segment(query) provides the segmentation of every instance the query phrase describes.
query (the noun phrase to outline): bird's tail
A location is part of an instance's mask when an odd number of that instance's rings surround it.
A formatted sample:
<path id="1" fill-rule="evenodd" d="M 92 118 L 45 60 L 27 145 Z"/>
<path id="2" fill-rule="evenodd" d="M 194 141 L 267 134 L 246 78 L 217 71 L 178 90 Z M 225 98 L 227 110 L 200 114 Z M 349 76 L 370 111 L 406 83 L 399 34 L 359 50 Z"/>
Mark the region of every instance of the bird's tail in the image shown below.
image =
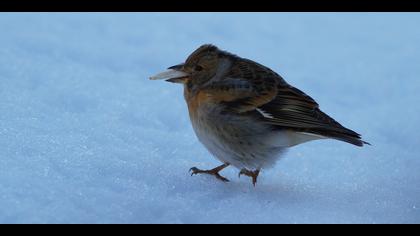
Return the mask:
<path id="1" fill-rule="evenodd" d="M 358 146 L 371 145 L 371 144 L 361 139 L 361 135 L 354 132 L 354 134 L 343 133 L 332 131 L 319 131 L 317 132 L 313 132 L 315 133 L 326 137 L 331 138 L 342 141 Z"/>

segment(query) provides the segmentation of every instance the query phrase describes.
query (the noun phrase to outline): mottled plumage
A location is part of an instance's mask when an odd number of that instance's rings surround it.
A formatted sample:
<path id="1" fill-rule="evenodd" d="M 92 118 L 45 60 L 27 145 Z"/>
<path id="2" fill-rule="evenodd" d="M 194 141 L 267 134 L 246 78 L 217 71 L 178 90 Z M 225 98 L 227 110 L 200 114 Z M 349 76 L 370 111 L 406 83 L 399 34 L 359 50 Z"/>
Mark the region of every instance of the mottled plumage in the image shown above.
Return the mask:
<path id="1" fill-rule="evenodd" d="M 212 174 L 222 180 L 228 180 L 217 173 L 230 164 L 242 170 L 238 173 L 252 177 L 254 185 L 261 169 L 271 167 L 279 157 L 287 148 L 307 141 L 325 138 L 331 138 L 343 141 L 359 146 L 369 143 L 362 141 L 358 133 L 344 127 L 319 109 L 319 105 L 310 96 L 290 85 L 279 75 L 270 69 L 253 61 L 223 51 L 212 45 L 203 45 L 193 52 L 183 64 L 171 67 L 167 71 L 150 78 L 154 79 L 167 79 L 169 82 L 184 83 L 184 94 L 188 107 L 190 118 L 195 132 L 198 138 L 210 152 L 224 164 L 211 170 L 204 171 L 196 168 L 191 168 L 192 174 L 203 173 Z"/>

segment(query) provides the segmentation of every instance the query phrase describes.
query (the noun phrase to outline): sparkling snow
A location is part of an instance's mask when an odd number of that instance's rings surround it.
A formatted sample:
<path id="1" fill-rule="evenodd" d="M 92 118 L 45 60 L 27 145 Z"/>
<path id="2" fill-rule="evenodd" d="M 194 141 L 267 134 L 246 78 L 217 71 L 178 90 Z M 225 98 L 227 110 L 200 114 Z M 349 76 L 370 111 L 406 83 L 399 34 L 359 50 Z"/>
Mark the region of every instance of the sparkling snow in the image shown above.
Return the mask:
<path id="1" fill-rule="evenodd" d="M 420 118 L 420 13 L 263 13 L 28 13 L 0 13 L 0 223 L 420 223 Z M 148 77 L 185 60 L 191 52 L 203 43 L 212 43 L 223 49 L 266 65 L 279 73 L 291 84 L 301 89 L 317 100 L 323 110 L 344 125 L 362 134 L 364 139 L 373 145 L 361 148 L 333 140 L 320 140 L 296 146 L 273 168 L 262 172 L 255 189 L 248 177 L 237 178 L 238 170 L 229 167 L 221 173 L 232 181 L 225 184 L 209 176 L 189 176 L 189 167 L 212 168 L 219 164 L 197 140 L 190 124 L 181 86 L 161 81 L 149 81 Z"/>

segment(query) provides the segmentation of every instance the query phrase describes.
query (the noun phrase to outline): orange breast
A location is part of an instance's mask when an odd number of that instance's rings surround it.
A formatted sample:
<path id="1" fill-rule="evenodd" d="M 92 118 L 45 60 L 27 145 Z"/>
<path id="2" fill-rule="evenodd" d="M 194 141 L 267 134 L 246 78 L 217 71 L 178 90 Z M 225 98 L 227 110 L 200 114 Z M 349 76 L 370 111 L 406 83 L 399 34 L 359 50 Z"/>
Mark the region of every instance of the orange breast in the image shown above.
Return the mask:
<path id="1" fill-rule="evenodd" d="M 188 94 L 188 92 L 186 98 L 190 115 L 193 118 L 197 116 L 197 112 L 200 106 L 202 106 L 202 105 L 210 102 L 210 98 L 207 93 L 203 91 L 199 91 L 198 93 L 193 96 L 187 96 L 191 94 Z"/>

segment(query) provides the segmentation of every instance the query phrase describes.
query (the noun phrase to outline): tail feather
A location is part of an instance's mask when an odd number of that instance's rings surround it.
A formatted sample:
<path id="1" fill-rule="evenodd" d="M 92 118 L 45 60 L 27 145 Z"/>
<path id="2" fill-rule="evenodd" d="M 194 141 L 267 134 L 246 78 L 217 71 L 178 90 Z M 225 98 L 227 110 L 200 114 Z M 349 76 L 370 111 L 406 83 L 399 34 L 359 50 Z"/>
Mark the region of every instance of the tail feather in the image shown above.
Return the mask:
<path id="1" fill-rule="evenodd" d="M 354 135 L 350 135 L 337 132 L 329 131 L 316 131 L 318 132 L 314 132 L 314 133 L 327 137 L 342 141 L 358 146 L 371 145 L 371 144 L 367 142 L 362 140 L 360 134 L 355 133 Z"/>

